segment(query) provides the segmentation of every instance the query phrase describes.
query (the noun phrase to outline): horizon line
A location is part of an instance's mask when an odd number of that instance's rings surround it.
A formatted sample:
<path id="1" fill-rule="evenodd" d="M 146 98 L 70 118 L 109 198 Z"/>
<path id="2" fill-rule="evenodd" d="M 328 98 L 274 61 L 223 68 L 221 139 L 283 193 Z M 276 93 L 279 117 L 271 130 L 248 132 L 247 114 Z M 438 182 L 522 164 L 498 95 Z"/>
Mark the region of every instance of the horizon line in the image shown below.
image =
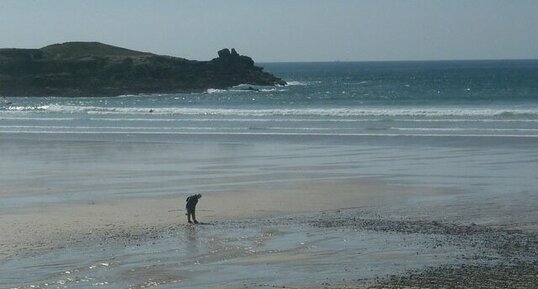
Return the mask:
<path id="1" fill-rule="evenodd" d="M 341 60 L 337 59 L 333 60 L 298 60 L 300 61 L 288 60 L 268 61 L 266 60 L 253 62 L 262 64 L 265 63 L 283 63 L 281 64 L 290 63 L 369 63 L 392 62 L 459 62 L 474 61 L 478 62 L 495 61 L 537 61 L 538 58 L 454 58 L 450 59 L 447 58 L 443 59 L 383 59 L 361 60 Z M 177 56 L 166 53 L 161 54 L 158 52 L 151 52 L 129 48 L 116 44 L 111 44 L 95 40 L 72 40 L 70 41 L 59 42 L 46 45 L 42 47 L 36 48 L 12 47 L 0 47 L 0 49 L 41 49 L 45 47 L 58 44 L 62 44 L 78 42 L 94 43 L 98 43 L 134 51 L 153 54 L 157 55 L 188 59 L 183 56 Z M 212 60 L 189 59 L 187 60 L 202 61 L 207 61 Z M 249 55 L 245 55 L 250 57 L 254 59 L 254 57 Z"/>
<path id="2" fill-rule="evenodd" d="M 370 63 L 393 62 L 477 62 L 500 61 L 538 61 L 538 58 L 478 58 L 474 59 L 470 58 L 468 59 L 419 59 L 397 60 L 340 60 L 316 60 L 308 61 L 310 60 L 292 61 L 255 61 L 256 64 L 272 63 L 276 64 L 297 63 Z"/>

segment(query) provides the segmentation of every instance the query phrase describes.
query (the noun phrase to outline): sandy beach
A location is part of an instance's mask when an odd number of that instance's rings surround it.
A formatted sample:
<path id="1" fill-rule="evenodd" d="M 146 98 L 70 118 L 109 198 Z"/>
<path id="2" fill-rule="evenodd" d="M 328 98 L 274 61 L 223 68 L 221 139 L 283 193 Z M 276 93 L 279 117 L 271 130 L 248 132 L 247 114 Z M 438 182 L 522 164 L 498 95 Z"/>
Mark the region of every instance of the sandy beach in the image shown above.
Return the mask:
<path id="1" fill-rule="evenodd" d="M 186 224 L 183 207 L 184 198 L 176 197 L 118 199 L 77 205 L 50 205 L 30 210 L 19 210 L 0 216 L 2 270 L 2 282 L 16 288 L 48 288 L 54 285 L 74 286 L 78 284 L 110 286 L 118 288 L 178 288 L 193 288 L 217 286 L 224 288 L 299 288 L 442 288 L 456 284 L 457 288 L 533 288 L 537 281 L 538 239 L 533 198 L 519 204 L 517 208 L 505 206 L 502 199 L 491 199 L 484 203 L 462 204 L 446 201 L 431 201 L 432 197 L 443 200 L 449 192 L 438 189 L 384 185 L 360 180 L 339 180 L 279 185 L 266 190 L 205 194 L 199 203 L 198 219 L 203 223 L 195 226 Z M 143 261 L 139 266 L 125 264 L 118 252 L 138 250 Z M 55 273 L 36 274 L 34 266 L 44 265 L 56 259 Z M 107 274 L 127 274 L 128 270 L 132 276 L 127 278 L 130 285 L 108 279 Z M 35 275 L 36 281 L 16 282 L 24 274 Z M 91 262 L 80 261 L 88 255 Z"/>
<path id="2" fill-rule="evenodd" d="M 533 288 L 537 281 L 538 195 L 536 189 L 537 142 L 534 117 L 517 107 L 507 114 L 504 107 L 470 107 L 404 108 L 391 106 L 349 109 L 329 107 L 323 109 L 274 107 L 268 110 L 240 105 L 236 108 L 184 108 L 179 101 L 214 98 L 209 94 L 200 95 L 98 99 L 58 99 L 59 104 L 47 106 L 38 99 L 16 100 L 29 102 L 21 111 L 3 111 L 0 143 L 0 288 L 166 288 Z M 187 195 L 197 193 L 204 195 L 196 209 L 200 225 L 187 225 L 184 208 Z M 156 102 L 179 106 L 147 112 Z M 296 85 L 301 96 L 313 89 L 308 85 Z"/>
<path id="3" fill-rule="evenodd" d="M 47 205 L 37 208 L 17 210 L 11 213 L 1 215 L 0 230 L 5 233 L 0 236 L 2 246 L 1 257 L 7 257 L 30 250 L 46 250 L 57 247 L 64 247 L 72 242 L 77 243 L 85 239 L 87 235 L 102 233 L 113 234 L 117 232 L 135 232 L 142 233 L 146 230 L 183 226 L 186 222 L 184 203 L 184 197 L 160 197 L 158 198 L 133 198 L 110 200 L 103 202 L 90 202 L 80 205 Z M 197 213 L 199 219 L 204 222 L 211 223 L 237 219 L 274 217 L 299 213 L 334 210 L 356 206 L 372 207 L 376 204 L 394 205 L 402 201 L 398 194 L 405 193 L 406 198 L 415 195 L 426 194 L 425 189 L 383 186 L 378 184 L 356 181 L 343 180 L 338 182 L 313 182 L 306 184 L 281 185 L 277 190 L 239 191 L 204 195 Z"/>

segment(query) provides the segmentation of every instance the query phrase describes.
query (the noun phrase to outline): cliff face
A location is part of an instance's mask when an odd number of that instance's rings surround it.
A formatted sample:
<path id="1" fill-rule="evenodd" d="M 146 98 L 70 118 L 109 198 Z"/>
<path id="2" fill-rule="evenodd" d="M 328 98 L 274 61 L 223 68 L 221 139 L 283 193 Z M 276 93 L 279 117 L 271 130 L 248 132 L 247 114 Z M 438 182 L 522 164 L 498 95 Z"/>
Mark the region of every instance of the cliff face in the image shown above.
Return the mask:
<path id="1" fill-rule="evenodd" d="M 267 85 L 286 85 L 285 81 L 265 72 L 261 68 L 256 66 L 250 57 L 240 55 L 234 50 L 223 49 L 218 52 L 218 57 L 209 61 L 197 61 L 130 50 L 94 42 L 71 42 L 52 45 L 39 49 L 0 49 L 0 96 L 110 96 L 126 94 L 190 92 L 203 91 L 209 88 L 226 88 L 240 84 Z"/>

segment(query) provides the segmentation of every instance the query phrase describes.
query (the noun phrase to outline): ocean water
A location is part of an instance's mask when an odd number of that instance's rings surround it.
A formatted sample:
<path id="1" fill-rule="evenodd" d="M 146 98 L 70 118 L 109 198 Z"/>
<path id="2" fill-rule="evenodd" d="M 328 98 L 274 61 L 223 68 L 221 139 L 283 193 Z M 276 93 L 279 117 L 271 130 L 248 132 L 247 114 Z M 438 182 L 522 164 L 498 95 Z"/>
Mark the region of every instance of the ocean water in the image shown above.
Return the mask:
<path id="1" fill-rule="evenodd" d="M 44 202 L 87 200 L 100 196 L 148 195 L 157 194 L 171 195 L 191 190 L 211 191 L 226 190 L 277 182 L 298 180 L 305 181 L 323 178 L 372 178 L 413 185 L 450 186 L 462 191 L 511 192 L 535 191 L 538 153 L 538 61 L 463 61 L 459 62 L 301 63 L 262 63 L 266 70 L 288 81 L 289 85 L 280 87 L 262 87 L 243 85 L 226 90 L 210 89 L 203 93 L 152 95 L 128 95 L 110 98 L 6 97 L 0 100 L 0 141 L 2 162 L 0 174 L 4 187 L 2 207 L 9 208 Z"/>
<path id="2" fill-rule="evenodd" d="M 0 104 L 0 133 L 26 133 L 53 134 L 66 133 L 89 134 L 186 135 L 199 134 L 258 135 L 357 136 L 453 136 L 538 137 L 538 61 L 469 61 L 464 62 L 418 62 L 265 64 L 265 69 L 287 80 L 290 85 L 283 87 L 259 87 L 243 85 L 227 90 L 210 89 L 204 93 L 156 95 L 129 95 L 112 98 L 4 98 Z"/>
<path id="3" fill-rule="evenodd" d="M 378 202 L 387 214 L 397 212 L 409 217 L 446 219 L 468 222 L 537 225 L 535 205 L 538 193 L 538 61 L 465 61 L 461 62 L 297 63 L 263 63 L 264 68 L 289 82 L 289 86 L 263 87 L 243 85 L 226 90 L 210 89 L 204 93 L 153 95 L 128 95 L 110 98 L 4 97 L 0 101 L 0 217 L 20 210 L 59 205 L 100 203 L 112 199 L 163 196 L 177 196 L 180 201 L 188 192 L 283 191 L 325 181 L 335 188 L 326 194 L 356 189 L 348 184 L 375 183 L 395 187 L 389 194 L 399 204 Z M 412 237 L 362 232 L 329 234 L 302 228 L 283 227 L 281 232 L 266 233 L 269 228 L 254 226 L 253 232 L 200 225 L 196 232 L 185 231 L 151 242 L 134 245 L 114 244 L 53 250 L 44 254 L 16 256 L 0 262 L 0 288 L 146 288 L 151 286 L 196 288 L 228 282 L 233 289 L 246 284 L 287 285 L 287 280 L 306 284 L 361 277 L 368 278 L 434 263 L 415 252 L 424 252 L 421 246 L 402 252 L 401 246 L 408 247 Z M 453 260 L 453 253 L 433 252 L 445 256 L 436 260 Z M 291 253 L 296 259 L 272 255 L 279 251 Z M 416 189 L 425 192 L 420 197 L 404 195 Z M 400 256 L 399 263 L 388 257 L 387 252 Z M 309 238 L 316 246 L 303 246 Z M 286 278 L 274 278 L 284 271 Z M 358 208 L 368 204 L 348 204 Z"/>

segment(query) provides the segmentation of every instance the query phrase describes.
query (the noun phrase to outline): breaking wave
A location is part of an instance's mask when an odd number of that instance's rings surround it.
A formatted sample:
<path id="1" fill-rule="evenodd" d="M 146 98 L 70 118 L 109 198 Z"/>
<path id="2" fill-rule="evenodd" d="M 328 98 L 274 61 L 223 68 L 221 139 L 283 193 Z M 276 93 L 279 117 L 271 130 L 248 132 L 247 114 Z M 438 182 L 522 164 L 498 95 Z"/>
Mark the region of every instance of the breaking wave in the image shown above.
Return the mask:
<path id="1" fill-rule="evenodd" d="M 287 85 L 290 86 L 306 86 L 310 84 L 307 82 L 295 81 L 291 80 L 293 81 L 287 81 Z M 318 83 L 320 82 L 315 82 Z"/>
<path id="2" fill-rule="evenodd" d="M 316 116 L 331 117 L 444 117 L 457 117 L 461 118 L 470 117 L 486 117 L 514 119 L 519 118 L 525 118 L 534 119 L 538 118 L 538 109 L 534 109 L 516 108 L 512 109 L 476 108 L 370 108 L 366 107 L 354 108 L 264 108 L 260 109 L 250 108 L 206 108 L 184 107 L 112 107 L 90 106 L 62 105 L 50 104 L 52 105 L 28 106 L 11 106 L 7 108 L 8 111 L 29 112 L 79 113 L 92 114 L 115 114 L 138 115 L 142 114 L 165 115 L 230 116 L 248 117 L 291 116 L 316 117 Z"/>

